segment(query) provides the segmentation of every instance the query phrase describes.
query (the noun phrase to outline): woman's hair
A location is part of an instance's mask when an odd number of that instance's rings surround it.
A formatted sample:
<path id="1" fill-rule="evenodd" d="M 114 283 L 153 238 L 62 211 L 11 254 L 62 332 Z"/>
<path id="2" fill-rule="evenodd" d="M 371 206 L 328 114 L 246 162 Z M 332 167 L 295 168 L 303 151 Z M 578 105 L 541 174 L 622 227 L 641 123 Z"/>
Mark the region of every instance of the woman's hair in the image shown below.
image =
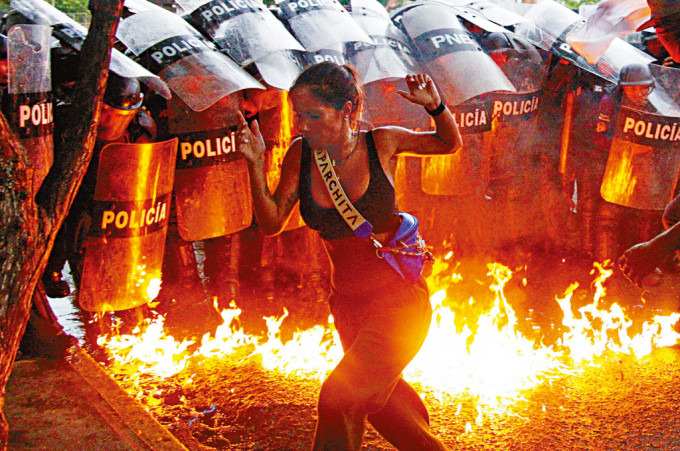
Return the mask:
<path id="1" fill-rule="evenodd" d="M 330 105 L 337 110 L 341 110 L 347 101 L 351 101 L 353 106 L 350 120 L 356 122 L 362 113 L 364 92 L 356 69 L 347 64 L 341 65 L 330 62 L 322 62 L 306 68 L 298 77 L 290 89 L 291 94 L 299 89 L 304 88 L 324 102 Z"/>

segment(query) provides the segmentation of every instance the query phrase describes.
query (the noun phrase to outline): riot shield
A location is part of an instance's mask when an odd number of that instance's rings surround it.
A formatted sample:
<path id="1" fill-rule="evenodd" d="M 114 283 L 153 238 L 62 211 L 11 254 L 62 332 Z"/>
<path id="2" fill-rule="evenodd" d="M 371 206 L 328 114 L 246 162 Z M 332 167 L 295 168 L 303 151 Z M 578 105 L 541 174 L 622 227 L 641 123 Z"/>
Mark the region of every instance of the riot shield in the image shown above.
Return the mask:
<path id="1" fill-rule="evenodd" d="M 331 48 L 334 43 L 361 42 L 371 44 L 372 40 L 356 22 L 345 8 L 336 0 L 311 1 L 305 0 L 286 0 L 276 3 L 280 9 L 280 19 L 284 22 L 307 51 L 312 52 L 322 49 Z"/>
<path id="2" fill-rule="evenodd" d="M 236 152 L 234 134 L 238 120 L 239 102 L 234 94 L 223 98 L 209 108 L 200 112 L 194 111 L 178 98 L 171 99 L 168 103 L 169 132 L 179 140 L 174 185 L 178 227 L 181 238 L 187 241 L 197 241 L 232 234 L 248 227 L 252 220 L 252 207 L 246 161 Z"/>
<path id="3" fill-rule="evenodd" d="M 630 108 L 623 106 L 619 112 L 600 191 L 603 198 L 609 202 L 638 209 L 663 210 L 674 195 L 680 164 L 680 116 L 670 117 Z"/>
<path id="4" fill-rule="evenodd" d="M 150 71 L 159 75 L 177 96 L 195 111 L 205 110 L 223 97 L 239 90 L 256 88 L 265 89 L 261 84 L 225 55 L 216 50 L 214 44 L 201 35 L 198 31 L 180 17 L 168 11 L 144 11 L 128 17 L 120 22 L 117 32 L 117 37 L 136 57 L 139 62 Z"/>
<path id="5" fill-rule="evenodd" d="M 301 61 L 303 67 L 306 68 L 312 65 L 327 61 L 340 65 L 347 64 L 348 62 L 346 56 L 344 43 L 333 43 L 335 44 L 330 44 L 326 47 L 312 51 L 296 52 L 300 61 Z"/>
<path id="6" fill-rule="evenodd" d="M 621 68 L 626 65 L 635 62 L 647 64 L 653 60 L 653 58 L 619 38 L 614 39 L 605 53 L 595 64 L 591 64 L 573 48 L 567 42 L 567 37 L 575 28 L 585 24 L 585 19 L 565 6 L 551 0 L 542 0 L 541 2 L 533 5 L 524 16 L 527 21 L 516 25 L 515 32 L 539 47 L 571 62 L 581 68 L 615 84 Z"/>
<path id="7" fill-rule="evenodd" d="M 457 105 L 476 96 L 493 91 L 514 91 L 513 86 L 489 56 L 484 53 L 480 45 L 458 20 L 455 8 L 438 2 L 419 2 L 395 11 L 391 17 L 412 40 L 418 62 L 431 76 L 437 84 L 444 99 L 449 106 Z"/>
<path id="8" fill-rule="evenodd" d="M 50 4 L 42 0 L 12 0 L 10 6 L 18 11 L 30 20 L 37 24 L 48 25 L 52 27 L 52 34 L 63 44 L 79 52 L 87 34 L 87 29 Z M 137 78 L 145 84 L 152 90 L 167 99 L 171 96 L 170 89 L 159 77 L 153 74 L 132 60 L 116 49 L 112 49 L 110 65 L 110 70 L 124 78 Z"/>
<path id="9" fill-rule="evenodd" d="M 457 152 L 452 155 L 427 157 L 421 159 L 421 189 L 428 194 L 446 196 L 472 194 L 481 192 L 487 185 L 489 178 L 489 141 L 488 137 L 492 122 L 492 102 L 490 96 L 479 96 L 450 108 L 452 113 L 456 119 L 460 131 L 463 136 L 463 147 Z"/>
<path id="10" fill-rule="evenodd" d="M 347 47 L 348 60 L 358 71 L 363 82 L 367 84 L 375 81 L 387 79 L 402 78 L 409 74 L 415 73 L 420 71 L 408 45 L 408 38 L 392 23 L 386 10 L 377 0 L 352 0 L 351 5 L 351 14 L 354 19 L 366 32 L 372 39 L 374 43 L 354 42 L 348 43 Z"/>
<path id="11" fill-rule="evenodd" d="M 430 117 L 423 108 L 410 102 L 399 95 L 396 91 L 409 91 L 404 79 L 384 79 L 372 82 L 364 85 L 365 100 L 364 119 L 374 127 L 389 125 L 396 125 L 415 130 L 430 130 L 432 125 Z"/>
<path id="12" fill-rule="evenodd" d="M 28 152 L 28 158 L 33 170 L 32 182 L 33 186 L 32 192 L 36 193 L 53 163 L 53 105 L 51 95 L 50 51 L 51 27 L 44 25 L 32 25 L 20 24 L 9 28 L 7 35 L 7 57 L 9 62 L 8 79 L 8 99 L 6 112 L 9 123 Z"/>
<path id="13" fill-rule="evenodd" d="M 303 65 L 299 56 L 299 51 L 289 50 L 282 50 L 265 55 L 255 62 L 256 68 L 264 81 L 271 86 L 278 89 L 287 90 L 291 87 L 294 82 L 303 69 Z"/>
<path id="14" fill-rule="evenodd" d="M 221 0 L 176 0 L 186 14 L 185 19 L 197 29 L 202 31 L 209 36 L 235 61 L 243 67 L 268 54 L 282 50 L 303 50 L 302 46 L 290 33 L 269 9 L 259 0 L 250 0 L 228 3 Z"/>
<path id="15" fill-rule="evenodd" d="M 161 272 L 172 191 L 177 139 L 172 139 L 164 142 L 143 144 L 112 143 L 105 146 L 101 152 L 93 203 L 92 220 L 87 240 L 81 283 L 78 297 L 80 306 L 85 310 L 96 312 L 125 310 L 145 304 L 154 298 L 160 285 Z"/>
<path id="16" fill-rule="evenodd" d="M 446 2 L 460 8 L 469 8 L 482 15 L 483 18 L 502 27 L 511 27 L 519 23 L 528 21 L 522 15 L 508 9 L 489 0 L 447 0 Z M 468 12 L 462 12 L 463 17 L 464 17 L 487 31 L 497 31 L 487 27 L 485 23 L 481 22 Z"/>
<path id="17" fill-rule="evenodd" d="M 516 93 L 489 93 L 492 104 L 492 132 L 490 137 L 489 178 L 494 180 L 513 178 L 524 173 L 526 158 L 540 138 L 537 128 L 538 114 L 542 96 L 542 85 L 547 73 L 548 61 L 542 59 L 535 47 L 524 39 L 512 33 L 508 32 L 501 35 L 491 34 L 488 42 L 484 42 L 488 53 L 515 87 Z"/>

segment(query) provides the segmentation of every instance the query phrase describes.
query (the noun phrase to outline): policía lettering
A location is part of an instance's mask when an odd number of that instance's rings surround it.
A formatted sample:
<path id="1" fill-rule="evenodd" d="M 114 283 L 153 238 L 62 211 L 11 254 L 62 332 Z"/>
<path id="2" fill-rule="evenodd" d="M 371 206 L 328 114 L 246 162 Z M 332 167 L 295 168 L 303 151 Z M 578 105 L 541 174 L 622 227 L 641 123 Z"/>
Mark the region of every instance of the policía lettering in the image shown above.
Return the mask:
<path id="1" fill-rule="evenodd" d="M 372 49 L 378 46 L 383 46 L 388 47 L 388 46 L 397 52 L 405 53 L 406 55 L 410 54 L 410 49 L 400 42 L 394 39 L 389 38 L 385 36 L 371 35 L 371 39 L 373 40 L 373 43 L 361 42 L 354 42 L 351 44 L 353 52 L 357 52 L 368 49 Z"/>
<path id="2" fill-rule="evenodd" d="M 169 204 L 172 193 L 160 194 L 153 198 L 134 200 L 114 200 L 100 201 L 95 199 L 92 204 L 93 225 L 89 231 L 89 236 L 95 238 L 104 237 L 112 239 L 136 237 L 148 235 L 161 230 L 167 225 L 169 214 Z"/>
<path id="3" fill-rule="evenodd" d="M 230 18 L 243 12 L 250 11 L 259 11 L 264 9 L 263 5 L 249 0 L 231 0 L 227 1 L 217 1 L 209 3 L 202 8 L 200 8 L 200 16 L 207 22 L 211 22 L 215 20 Z"/>
<path id="4" fill-rule="evenodd" d="M 504 116 L 520 116 L 529 114 L 537 111 L 539 104 L 539 97 L 537 95 L 527 99 L 509 100 L 504 101 L 502 100 L 494 100 L 492 115 L 493 117 Z"/>
<path id="5" fill-rule="evenodd" d="M 183 36 L 175 36 L 161 41 L 150 47 L 139 55 L 139 59 L 140 63 L 152 72 L 157 73 L 161 72 L 165 68 L 182 59 L 193 54 L 214 50 L 216 46 L 201 36 L 195 35 L 185 35 Z"/>
<path id="6" fill-rule="evenodd" d="M 211 138 L 189 142 L 180 142 L 180 155 L 182 160 L 186 160 L 191 157 L 199 159 L 206 157 L 214 157 L 235 152 L 235 148 L 231 145 L 234 141 L 234 132 L 227 136 Z"/>
<path id="7" fill-rule="evenodd" d="M 345 61 L 341 54 L 317 53 L 312 56 L 314 64 L 317 64 L 323 62 L 332 62 L 341 65 L 345 64 Z"/>
<path id="8" fill-rule="evenodd" d="M 107 228 L 126 229 L 138 229 L 154 225 L 163 221 L 167 218 L 167 200 L 162 201 L 157 201 L 154 207 L 146 209 L 145 208 L 119 211 L 111 210 L 105 210 L 102 215 L 101 228 L 104 232 Z"/>
<path id="9" fill-rule="evenodd" d="M 680 118 L 676 117 L 670 117 L 644 112 L 626 107 L 622 107 L 619 113 L 614 135 L 619 138 L 634 143 L 654 147 L 672 146 L 677 147 L 680 143 Z"/>
<path id="10" fill-rule="evenodd" d="M 196 132 L 186 134 L 178 135 L 179 141 L 177 158 L 176 163 L 176 169 L 180 170 L 214 165 L 236 160 L 240 157 L 235 148 L 235 129 L 228 128 L 226 129 L 220 129 Z"/>
<path id="11" fill-rule="evenodd" d="M 20 139 L 30 139 L 52 135 L 54 119 L 53 116 L 53 106 L 50 93 L 46 92 L 37 92 L 35 93 L 23 93 L 7 95 L 6 110 L 7 118 L 9 123 L 18 135 Z"/>
<path id="12" fill-rule="evenodd" d="M 300 0 L 296 1 L 281 2 L 279 5 L 285 16 L 289 18 L 298 14 L 302 14 L 314 10 L 328 10 L 345 11 L 340 4 L 332 0 Z"/>
<path id="13" fill-rule="evenodd" d="M 227 1 L 219 0 L 207 3 L 196 9 L 189 14 L 189 22 L 196 27 L 200 29 L 205 29 L 209 34 L 213 33 L 214 29 L 226 21 L 248 12 L 260 12 L 265 10 L 264 4 L 247 0 L 229 0 Z"/>
<path id="14" fill-rule="evenodd" d="M 675 141 L 680 141 L 680 127 L 678 127 L 678 122 L 671 124 L 663 123 L 656 123 L 649 121 L 640 120 L 630 117 L 626 117 L 624 121 L 623 133 L 634 133 L 636 136 L 650 139 L 666 141 L 670 142 Z"/>
<path id="15" fill-rule="evenodd" d="M 31 125 L 35 127 L 42 125 L 47 125 L 53 123 L 53 106 L 51 102 L 44 102 L 39 104 L 29 105 L 18 105 L 18 112 L 19 128 L 25 128 Z"/>
<path id="16" fill-rule="evenodd" d="M 470 111 L 455 113 L 454 116 L 456 120 L 459 127 L 464 128 L 478 127 L 486 125 L 488 122 L 487 112 L 485 110 L 477 108 L 472 111 Z"/>
<path id="17" fill-rule="evenodd" d="M 150 54 L 152 59 L 158 64 L 162 64 L 167 58 L 174 58 L 180 55 L 186 55 L 192 53 L 190 50 L 195 49 L 205 49 L 204 43 L 200 40 L 192 37 L 182 38 L 178 38 L 173 42 L 171 42 Z"/>

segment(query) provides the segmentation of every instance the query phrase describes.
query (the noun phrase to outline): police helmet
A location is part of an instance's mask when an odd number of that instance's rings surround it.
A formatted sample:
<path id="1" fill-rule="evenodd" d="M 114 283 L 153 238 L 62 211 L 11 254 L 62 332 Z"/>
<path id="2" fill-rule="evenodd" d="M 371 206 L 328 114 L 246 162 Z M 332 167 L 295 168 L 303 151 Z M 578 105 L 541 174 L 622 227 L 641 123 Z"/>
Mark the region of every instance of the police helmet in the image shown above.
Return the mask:
<path id="1" fill-rule="evenodd" d="M 104 103 L 113 108 L 124 110 L 137 110 L 141 105 L 143 98 L 139 81 L 135 78 L 128 78 L 119 76 L 110 71 L 105 93 L 103 99 Z"/>
<path id="2" fill-rule="evenodd" d="M 540 60 L 540 55 L 533 44 L 524 38 L 514 33 L 496 32 L 490 32 L 484 39 L 482 45 L 487 54 L 492 55 L 498 52 L 507 52 L 508 56 L 515 58 L 535 60 Z"/>
<path id="3" fill-rule="evenodd" d="M 19 24 L 34 24 L 34 22 L 25 16 L 17 10 L 12 10 L 3 16 L 0 27 L 0 32 L 6 35 L 9 29 L 13 26 Z"/>
<path id="4" fill-rule="evenodd" d="M 143 97 L 141 90 L 140 84 L 136 78 L 129 78 L 121 77 L 113 73 L 109 73 L 107 87 L 103 99 L 103 103 L 100 115 L 98 129 L 98 138 L 103 140 L 110 141 L 115 140 L 121 137 L 136 114 L 142 103 Z"/>
<path id="5" fill-rule="evenodd" d="M 623 67 L 620 72 L 619 79 L 619 85 L 622 86 L 645 85 L 654 85 L 654 80 L 649 69 L 646 65 L 638 63 L 632 63 Z"/>
<path id="6" fill-rule="evenodd" d="M 494 53 L 500 51 L 506 51 L 513 48 L 512 44 L 505 33 L 501 32 L 491 32 L 483 39 L 482 44 L 484 50 L 488 53 Z"/>

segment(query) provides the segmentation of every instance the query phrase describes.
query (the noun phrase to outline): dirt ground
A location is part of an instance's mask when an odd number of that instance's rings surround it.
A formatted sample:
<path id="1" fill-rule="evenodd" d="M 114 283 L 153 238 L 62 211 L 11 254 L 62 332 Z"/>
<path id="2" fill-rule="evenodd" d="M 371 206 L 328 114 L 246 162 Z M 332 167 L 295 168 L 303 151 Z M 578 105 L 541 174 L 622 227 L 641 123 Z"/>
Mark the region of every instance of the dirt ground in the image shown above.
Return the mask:
<path id="1" fill-rule="evenodd" d="M 15 364 L 7 387 L 5 411 L 10 427 L 9 450 L 58 450 L 62 451 L 99 450 L 115 451 L 122 450 L 180 450 L 187 449 L 162 427 L 126 393 L 104 374 L 96 363 L 79 349 L 75 347 L 69 357 L 60 359 L 38 358 L 19 359 Z"/>

